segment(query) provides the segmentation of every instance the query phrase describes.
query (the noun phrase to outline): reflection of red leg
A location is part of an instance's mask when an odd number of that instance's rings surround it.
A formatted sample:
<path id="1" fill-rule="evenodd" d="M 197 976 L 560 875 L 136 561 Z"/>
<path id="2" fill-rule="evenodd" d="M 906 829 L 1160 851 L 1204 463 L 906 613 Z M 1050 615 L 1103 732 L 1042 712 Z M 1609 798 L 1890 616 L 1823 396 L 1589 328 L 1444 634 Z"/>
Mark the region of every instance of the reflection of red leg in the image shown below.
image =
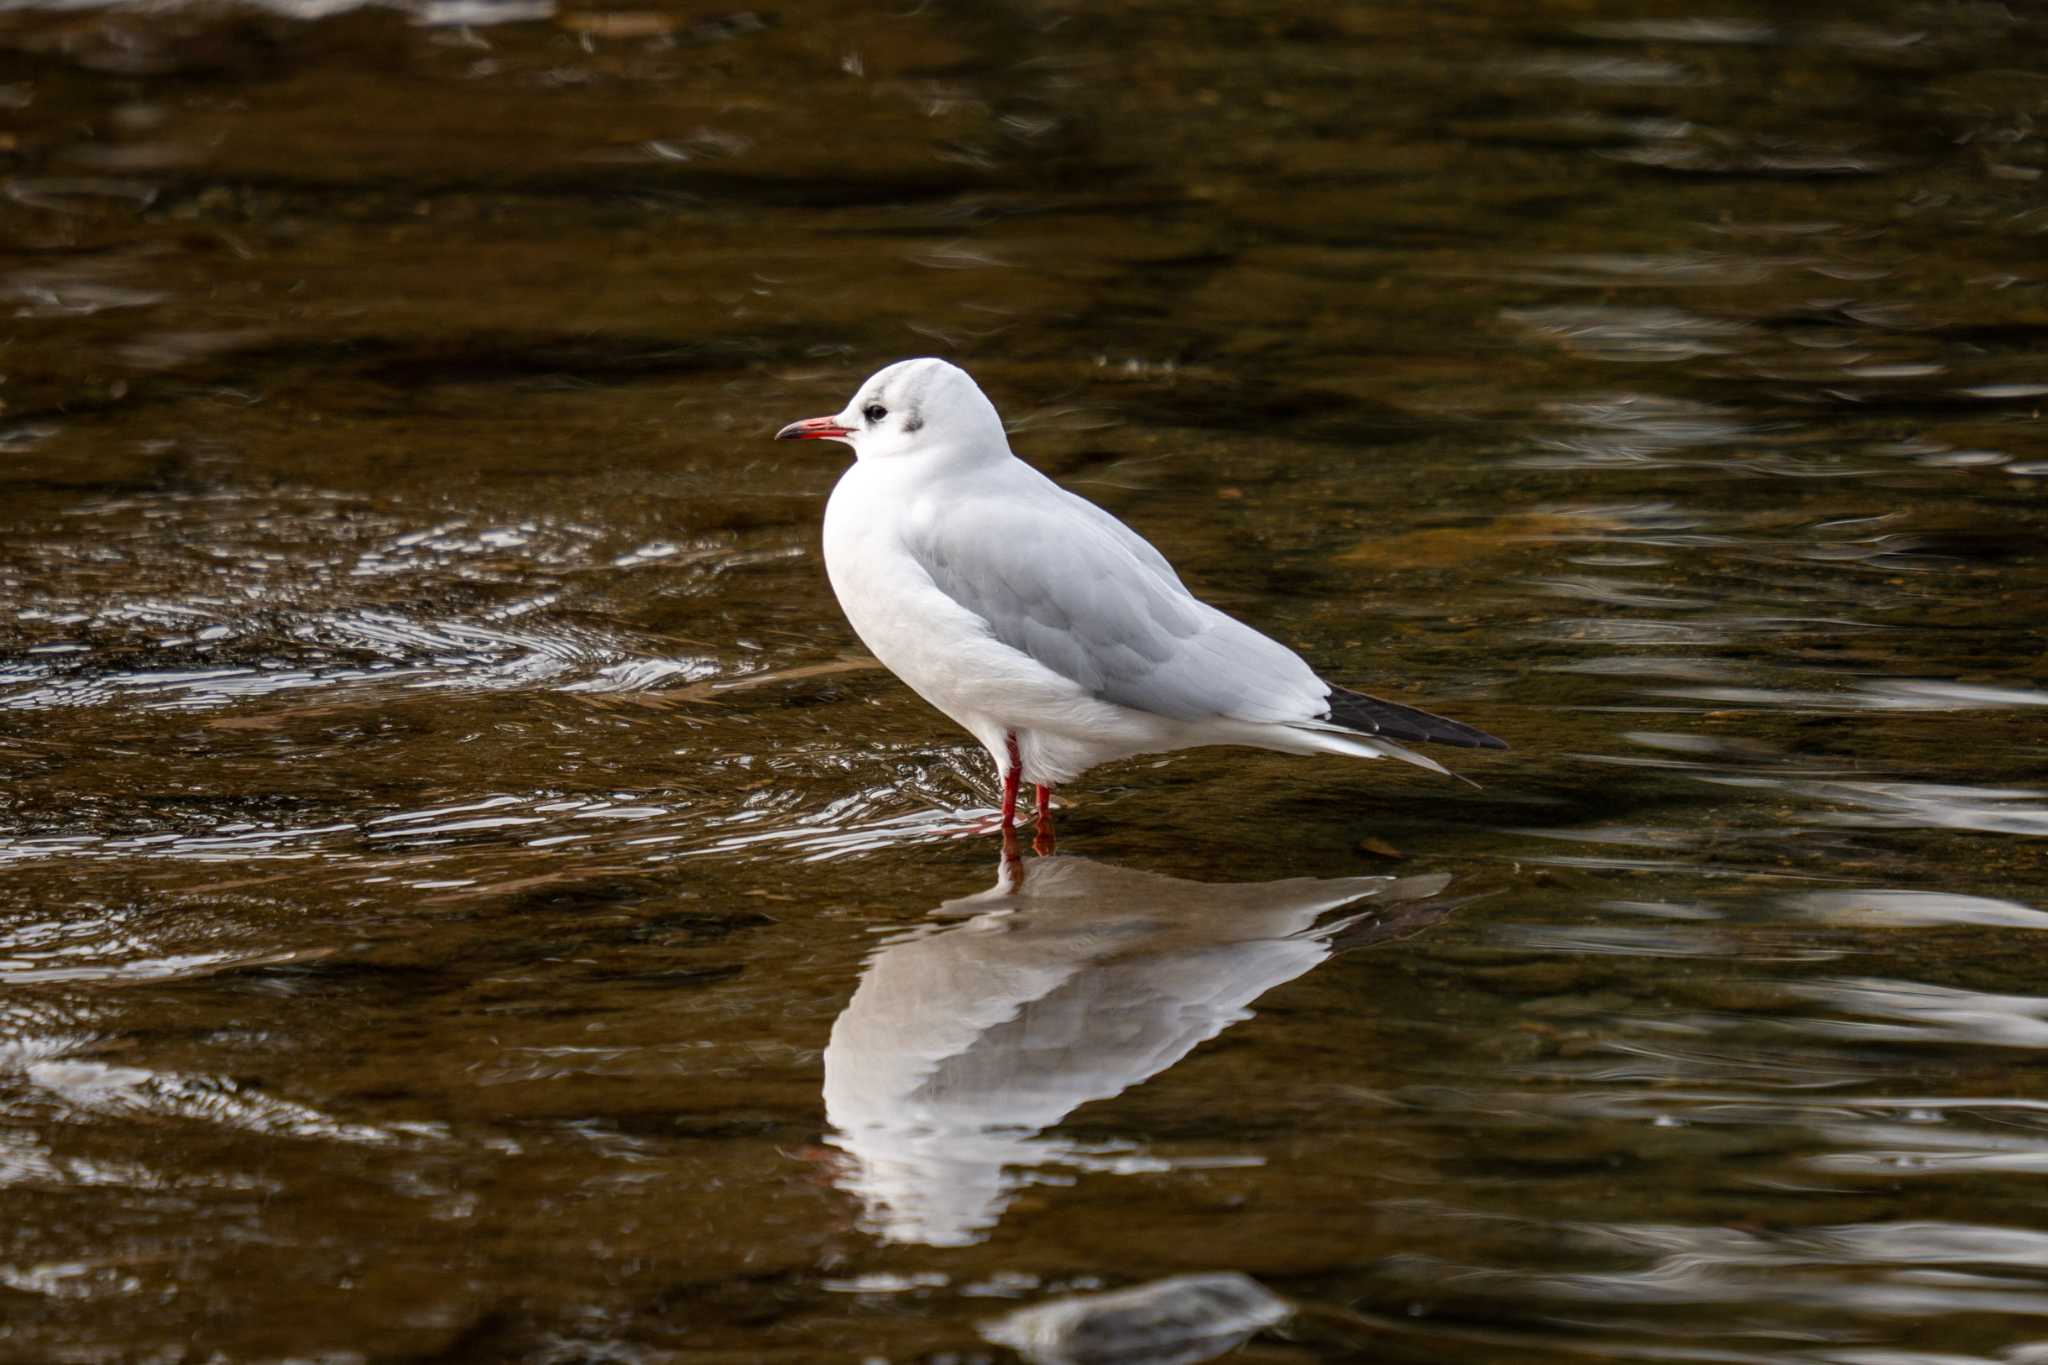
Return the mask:
<path id="1" fill-rule="evenodd" d="M 1006 832 L 1014 829 L 1017 803 L 1021 779 L 1021 762 L 1017 740 L 1013 733 L 1007 736 L 1007 765 L 1003 774 L 1003 801 L 1001 817 L 1002 827 Z"/>
<path id="2" fill-rule="evenodd" d="M 1052 788 L 1044 784 L 1038 784 L 1035 789 L 1036 807 L 1036 832 L 1033 842 L 1034 851 L 1042 856 L 1051 855 L 1055 849 L 1055 839 L 1051 805 Z"/>

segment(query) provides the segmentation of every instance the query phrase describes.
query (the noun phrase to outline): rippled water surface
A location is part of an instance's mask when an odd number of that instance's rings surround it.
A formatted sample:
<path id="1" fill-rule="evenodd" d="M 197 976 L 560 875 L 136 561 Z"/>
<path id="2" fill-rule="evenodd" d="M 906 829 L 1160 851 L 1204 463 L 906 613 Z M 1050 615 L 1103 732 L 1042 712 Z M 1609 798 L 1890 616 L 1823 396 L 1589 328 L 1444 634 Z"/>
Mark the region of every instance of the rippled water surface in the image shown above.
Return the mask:
<path id="1" fill-rule="evenodd" d="M 2048 22 L 2021 4 L 981 5 L 563 8 L 542 0 L 281 1 L 0 11 L 0 1360 L 29 1362 L 1053 1360 L 1050 1322 L 1120 1304 L 1113 1343 L 1067 1359 L 1259 1361 L 1782 1361 L 1901 1365 L 2048 1361 L 2048 190 Z M 1059 856 L 998 867 L 984 755 L 861 654 L 824 584 L 816 528 L 842 452 L 766 439 L 890 359 L 926 352 L 971 366 L 1031 460 L 1150 535 L 1203 594 L 1296 645 L 1333 677 L 1483 724 L 1515 747 L 1454 763 L 1478 788 L 1395 767 L 1210 750 L 1104 768 L 1066 795 Z M 1219 1319 L 1195 1343 L 1128 1306 L 1166 1293 Z"/>

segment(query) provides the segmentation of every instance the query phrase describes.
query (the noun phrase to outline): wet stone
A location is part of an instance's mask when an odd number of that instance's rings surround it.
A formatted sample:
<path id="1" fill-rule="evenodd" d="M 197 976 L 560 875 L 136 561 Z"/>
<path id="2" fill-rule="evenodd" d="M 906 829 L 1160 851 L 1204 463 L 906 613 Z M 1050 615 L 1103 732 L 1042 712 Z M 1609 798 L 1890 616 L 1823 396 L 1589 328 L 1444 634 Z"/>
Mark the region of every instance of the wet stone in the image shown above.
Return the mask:
<path id="1" fill-rule="evenodd" d="M 1236 1347 L 1257 1331 L 1285 1320 L 1293 1310 L 1246 1275 L 1219 1273 L 1175 1277 L 1108 1293 L 1057 1300 L 1020 1309 L 982 1326 L 988 1340 L 1010 1347 L 1035 1365 L 1106 1365 L 1110 1362 L 1131 1362 L 1135 1365 L 1181 1365 L 1214 1358 Z"/>

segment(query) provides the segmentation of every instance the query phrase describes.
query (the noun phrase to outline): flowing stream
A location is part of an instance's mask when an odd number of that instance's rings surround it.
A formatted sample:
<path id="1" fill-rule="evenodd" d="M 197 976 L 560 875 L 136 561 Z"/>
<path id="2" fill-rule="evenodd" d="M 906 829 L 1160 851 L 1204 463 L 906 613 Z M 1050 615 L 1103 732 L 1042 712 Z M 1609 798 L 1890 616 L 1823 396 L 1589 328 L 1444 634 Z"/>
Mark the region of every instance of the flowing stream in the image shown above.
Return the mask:
<path id="1" fill-rule="evenodd" d="M 1246 1362 L 1794 1362 L 1829 1365 L 2030 1365 L 2048 1354 L 2048 16 L 1978 0 L 1107 5 L 1049 3 L 560 8 L 551 0 L 278 1 L 0 10 L 0 1362 L 954 1362 L 1056 1358 L 1005 1315 L 1170 1282 L 1237 1316 L 1204 1346 L 1146 1327 L 1104 1359 L 1160 1365 L 1244 1344 Z M 843 450 L 768 439 L 889 360 L 925 353 L 968 365 L 1004 412 L 1020 453 L 1151 537 L 1198 592 L 1294 645 L 1335 679 L 1483 725 L 1513 750 L 1445 758 L 1475 786 L 1402 767 L 1211 749 L 1104 768 L 1065 794 L 1059 856 L 998 867 L 985 755 L 858 651 L 823 578 L 817 526 Z"/>

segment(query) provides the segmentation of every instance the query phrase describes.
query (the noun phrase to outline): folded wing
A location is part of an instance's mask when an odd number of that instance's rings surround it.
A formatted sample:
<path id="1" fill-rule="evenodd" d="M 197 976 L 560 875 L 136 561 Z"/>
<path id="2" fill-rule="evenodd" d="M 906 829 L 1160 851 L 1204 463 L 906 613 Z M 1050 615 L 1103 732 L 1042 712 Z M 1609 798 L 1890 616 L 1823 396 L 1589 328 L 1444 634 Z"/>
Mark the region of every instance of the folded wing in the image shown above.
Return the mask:
<path id="1" fill-rule="evenodd" d="M 1107 513 L 1045 481 L 1027 497 L 984 496 L 946 503 L 943 517 L 914 518 L 905 545 L 944 594 L 984 620 L 993 637 L 1107 702 L 1183 721 L 1211 718 L 1295 725 L 1328 721 L 1330 690 L 1295 652 L 1192 597 L 1159 552 Z"/>

